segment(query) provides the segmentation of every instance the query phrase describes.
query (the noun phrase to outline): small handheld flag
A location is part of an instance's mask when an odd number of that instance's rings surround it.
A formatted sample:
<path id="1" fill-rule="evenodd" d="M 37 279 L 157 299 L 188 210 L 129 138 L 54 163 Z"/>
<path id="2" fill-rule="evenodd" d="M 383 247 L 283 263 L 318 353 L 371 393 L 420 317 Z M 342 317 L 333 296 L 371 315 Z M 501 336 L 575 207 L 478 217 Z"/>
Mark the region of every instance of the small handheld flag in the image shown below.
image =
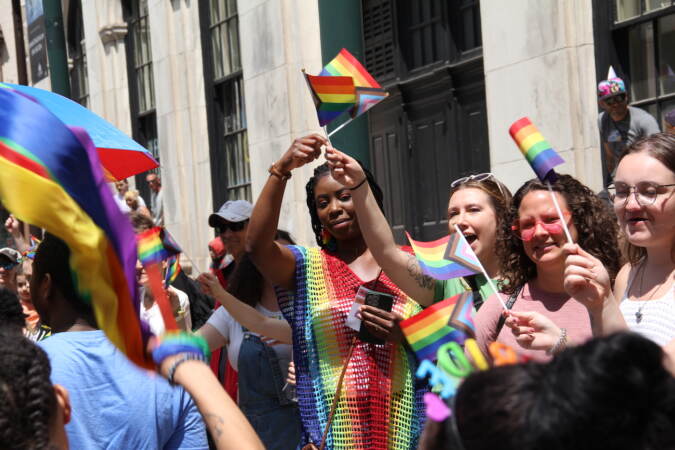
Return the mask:
<path id="1" fill-rule="evenodd" d="M 473 320 L 473 296 L 471 292 L 465 292 L 435 304 L 416 315 L 400 322 L 401 329 L 411 347 L 420 361 L 426 359 L 435 360 L 438 349 L 447 342 L 456 342 L 463 343 L 467 337 L 475 337 L 475 326 Z"/>
<path id="2" fill-rule="evenodd" d="M 337 118 L 343 113 L 353 108 L 357 100 L 353 78 L 346 76 L 315 76 L 307 74 L 303 72 L 307 83 L 312 93 L 313 100 L 316 108 L 320 126 L 324 126 Z"/>
<path id="3" fill-rule="evenodd" d="M 417 258 L 423 273 L 433 278 L 440 280 L 445 280 L 465 276 L 473 275 L 481 272 L 480 263 L 470 247 L 468 243 L 461 233 L 456 233 L 431 242 L 422 242 L 413 240 L 408 233 L 406 233 Z"/>
<path id="4" fill-rule="evenodd" d="M 508 131 L 533 169 L 538 177 L 542 182 L 547 181 L 555 182 L 556 177 L 554 167 L 565 162 L 557 153 L 539 131 L 529 118 L 523 117 L 512 124 Z"/>
<path id="5" fill-rule="evenodd" d="M 175 255 L 170 257 L 167 261 L 167 266 L 165 276 L 165 287 L 167 287 L 174 282 L 181 270 L 181 266 L 180 265 L 178 256 Z"/>
<path id="6" fill-rule="evenodd" d="M 138 253 L 139 259 L 143 265 L 151 263 L 159 263 L 181 252 L 180 248 L 164 228 L 160 227 L 155 227 L 142 233 L 137 236 L 138 244 Z"/>

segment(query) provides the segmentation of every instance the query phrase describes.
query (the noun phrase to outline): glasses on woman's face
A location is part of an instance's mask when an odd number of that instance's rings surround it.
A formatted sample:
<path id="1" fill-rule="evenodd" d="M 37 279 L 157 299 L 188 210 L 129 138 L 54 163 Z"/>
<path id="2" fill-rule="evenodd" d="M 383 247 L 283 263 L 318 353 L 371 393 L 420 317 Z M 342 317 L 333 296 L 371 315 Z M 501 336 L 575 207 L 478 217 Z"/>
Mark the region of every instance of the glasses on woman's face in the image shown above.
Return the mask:
<path id="1" fill-rule="evenodd" d="M 641 206 L 648 206 L 654 203 L 659 195 L 667 192 L 666 188 L 675 186 L 675 184 L 659 184 L 647 181 L 643 181 L 631 186 L 625 183 L 620 182 L 616 182 L 607 188 L 609 196 L 615 207 L 620 207 L 626 204 L 631 193 L 633 192 L 637 203 Z"/>
<path id="2" fill-rule="evenodd" d="M 626 94 L 621 94 L 605 99 L 604 101 L 607 105 L 611 106 L 618 103 L 624 103 L 626 99 Z"/>
<path id="3" fill-rule="evenodd" d="M 0 262 L 0 268 L 4 269 L 5 271 L 9 271 L 16 267 L 19 264 L 11 261 L 6 261 L 8 262 Z"/>
<path id="4" fill-rule="evenodd" d="M 557 214 L 553 213 L 554 214 L 542 216 L 538 219 L 531 218 L 525 219 L 520 219 L 515 221 L 511 228 L 512 231 L 515 236 L 524 241 L 529 241 L 533 239 L 537 229 L 538 224 L 551 235 L 562 235 L 564 232 L 564 225 L 560 218 Z M 568 224 L 572 214 L 566 211 L 563 215 L 566 224 Z"/>

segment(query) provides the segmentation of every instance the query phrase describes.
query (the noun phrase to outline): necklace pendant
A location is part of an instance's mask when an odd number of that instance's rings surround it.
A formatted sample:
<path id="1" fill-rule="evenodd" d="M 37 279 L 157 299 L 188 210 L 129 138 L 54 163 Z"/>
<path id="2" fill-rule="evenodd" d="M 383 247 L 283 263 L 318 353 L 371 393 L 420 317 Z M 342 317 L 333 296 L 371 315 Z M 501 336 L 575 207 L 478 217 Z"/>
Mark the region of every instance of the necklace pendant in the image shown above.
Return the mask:
<path id="1" fill-rule="evenodd" d="M 637 324 L 638 323 L 640 323 L 642 319 L 643 315 L 641 311 L 639 309 L 635 314 Z"/>

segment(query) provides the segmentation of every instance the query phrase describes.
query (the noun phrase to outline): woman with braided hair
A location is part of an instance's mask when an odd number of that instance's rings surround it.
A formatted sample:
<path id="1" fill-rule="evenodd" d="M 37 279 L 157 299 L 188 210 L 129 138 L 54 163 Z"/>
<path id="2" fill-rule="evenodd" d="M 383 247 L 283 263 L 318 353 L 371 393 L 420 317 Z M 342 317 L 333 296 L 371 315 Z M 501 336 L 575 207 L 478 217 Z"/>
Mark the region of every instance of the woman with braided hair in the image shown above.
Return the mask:
<path id="1" fill-rule="evenodd" d="M 303 430 L 302 444 L 325 442 L 326 448 L 416 449 L 422 418 L 422 386 L 415 381 L 416 361 L 403 345 L 398 321 L 420 311 L 419 305 L 407 296 L 383 273 L 364 241 L 351 199 L 351 193 L 367 182 L 382 207 L 382 193 L 369 172 L 356 186 L 345 186 L 334 180 L 326 164 L 317 167 L 306 186 L 308 208 L 319 247 L 283 246 L 274 241 L 284 190 L 293 170 L 318 158 L 324 145 L 328 145 L 327 138 L 314 134 L 295 140 L 281 159 L 270 167 L 270 176 L 259 197 L 249 223 L 247 245 L 252 258 L 264 277 L 292 293 L 280 306 L 291 327 L 298 399 Z M 367 295 L 366 302 L 372 301 L 379 306 L 361 306 L 361 333 L 345 324 L 358 292 Z"/>
<path id="2" fill-rule="evenodd" d="M 0 346 L 3 350 L 0 354 L 0 444 L 4 450 L 19 450 L 68 449 L 68 441 L 64 427 L 70 420 L 70 404 L 67 390 L 59 385 L 52 385 L 50 380 L 51 368 L 49 360 L 44 351 L 24 337 L 9 333 L 0 333 Z"/>

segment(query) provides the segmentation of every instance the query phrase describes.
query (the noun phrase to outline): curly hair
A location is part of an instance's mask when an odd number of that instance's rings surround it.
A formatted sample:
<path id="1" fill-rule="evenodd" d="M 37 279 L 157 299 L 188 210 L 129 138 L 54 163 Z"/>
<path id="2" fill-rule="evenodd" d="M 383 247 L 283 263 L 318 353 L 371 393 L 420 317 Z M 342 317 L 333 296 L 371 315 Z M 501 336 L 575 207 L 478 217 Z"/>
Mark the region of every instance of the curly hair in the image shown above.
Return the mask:
<path id="1" fill-rule="evenodd" d="M 0 288 L 0 332 L 4 331 L 15 334 L 19 336 L 22 335 L 22 330 L 25 326 L 25 322 L 26 316 L 23 312 L 20 302 L 16 294 L 9 290 L 4 288 Z"/>
<path id="2" fill-rule="evenodd" d="M 618 226 L 615 218 L 608 205 L 587 187 L 569 175 L 560 175 L 557 181 L 552 184 L 552 190 L 561 194 L 565 199 L 572 214 L 572 220 L 578 232 L 578 244 L 586 251 L 601 261 L 609 273 L 612 283 L 621 265 L 621 255 L 618 243 Z M 537 271 L 535 263 L 528 257 L 524 250 L 523 242 L 512 233 L 511 226 L 519 216 L 519 209 L 524 196 L 532 191 L 547 190 L 547 186 L 535 178 L 525 183 L 515 194 L 506 220 L 498 231 L 498 241 L 502 244 L 497 246 L 497 253 L 504 282 L 502 288 L 505 294 L 511 295 L 518 291 L 524 284 L 536 277 Z"/>
<path id="3" fill-rule="evenodd" d="M 668 133 L 657 133 L 637 141 L 627 148 L 621 156 L 619 162 L 626 156 L 630 154 L 645 153 L 649 156 L 659 161 L 675 174 L 675 135 Z M 631 265 L 635 265 L 645 258 L 647 253 L 645 248 L 632 245 L 626 238 L 624 248 L 624 252 Z M 675 261 L 675 240 L 671 248 L 671 260 Z"/>
<path id="4" fill-rule="evenodd" d="M 0 346 L 3 350 L 0 357 L 0 441 L 5 449 L 11 450 L 28 449 L 40 450 L 49 448 L 50 440 L 50 427 L 57 408 L 55 393 L 50 380 L 51 369 L 48 357 L 43 350 L 24 337 L 0 333 Z"/>
<path id="5" fill-rule="evenodd" d="M 314 232 L 317 243 L 323 250 L 335 250 L 329 248 L 329 244 L 325 243 L 322 238 L 323 227 L 318 215 L 314 190 L 318 180 L 325 176 L 330 175 L 330 168 L 326 162 L 314 169 L 313 176 L 310 178 L 305 187 L 307 196 L 306 201 L 310 214 L 312 229 Z M 383 192 L 375 180 L 371 172 L 363 166 L 361 162 L 356 160 L 362 168 L 366 176 L 369 185 L 378 205 L 382 211 L 384 211 L 383 202 Z"/>
<path id="6" fill-rule="evenodd" d="M 476 180 L 470 179 L 451 188 L 448 199 L 451 199 L 455 193 L 463 189 L 473 188 L 481 190 L 489 197 L 491 205 L 495 213 L 497 228 L 501 227 L 504 220 L 507 216 L 510 204 L 512 200 L 512 195 L 509 189 L 502 183 L 493 176 L 480 180 Z"/>
<path id="7" fill-rule="evenodd" d="M 611 336 L 595 339 L 577 347 L 570 348 L 546 364 L 532 363 L 498 367 L 489 371 L 476 372 L 467 378 L 460 387 L 455 400 L 456 424 L 465 450 L 502 449 L 540 449 L 559 450 L 572 448 L 581 450 L 602 448 L 651 450 L 672 448 L 675 443 L 675 380 L 662 364 L 663 352 L 659 346 L 645 337 L 631 333 L 620 333 Z"/>

